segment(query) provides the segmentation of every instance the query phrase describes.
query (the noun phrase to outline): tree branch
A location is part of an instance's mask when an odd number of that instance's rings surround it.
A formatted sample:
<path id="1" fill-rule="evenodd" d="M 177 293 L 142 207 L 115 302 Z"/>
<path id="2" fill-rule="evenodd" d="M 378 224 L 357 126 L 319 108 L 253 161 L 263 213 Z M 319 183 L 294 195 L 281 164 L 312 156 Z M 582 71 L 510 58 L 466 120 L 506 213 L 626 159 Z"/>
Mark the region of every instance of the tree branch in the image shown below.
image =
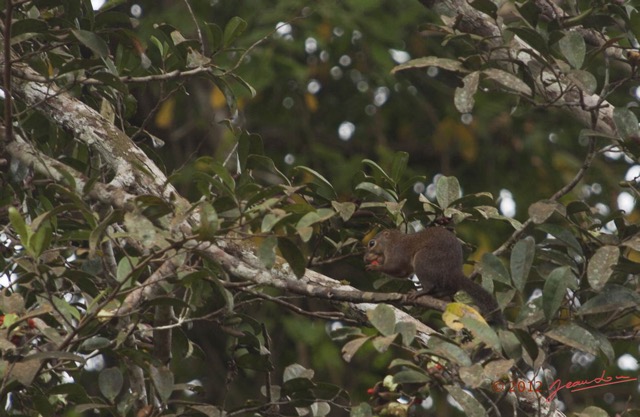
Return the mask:
<path id="1" fill-rule="evenodd" d="M 494 19 L 471 6 L 467 0 L 419 0 L 424 6 L 434 10 L 441 15 L 444 22 L 451 30 L 483 37 L 487 50 L 491 51 L 492 60 L 500 64 L 502 69 L 514 74 L 514 60 L 520 62 L 531 71 L 537 94 L 561 107 L 584 125 L 606 135 L 615 136 L 616 130 L 613 115 L 614 106 L 597 94 L 587 94 L 575 85 L 570 85 L 561 80 L 549 67 L 542 64 L 538 61 L 536 54 L 531 52 L 536 50 L 518 36 L 514 36 L 510 45 L 504 45 L 502 34 L 503 27 L 499 27 Z"/>
<path id="2" fill-rule="evenodd" d="M 120 188 L 98 182 L 94 182 L 89 190 L 85 189 L 89 181 L 89 179 L 78 171 L 59 161 L 41 153 L 30 145 L 20 136 L 16 134 L 15 140 L 8 144 L 6 148 L 7 153 L 14 159 L 19 161 L 23 164 L 32 168 L 38 173 L 58 183 L 63 184 L 67 183 L 64 173 L 68 175 L 75 181 L 75 192 L 82 196 L 86 194 L 91 198 L 95 200 L 118 208 L 129 209 L 133 209 L 133 200 L 138 196 L 128 193 Z M 0 130 L 6 130 L 4 124 L 0 123 Z"/>
<path id="3" fill-rule="evenodd" d="M 115 188 L 132 191 L 137 195 L 147 194 L 162 197 L 167 201 L 172 201 L 180 210 L 187 210 L 190 204 L 179 195 L 173 186 L 167 182 L 166 176 L 150 158 L 123 132 L 103 117 L 97 111 L 73 97 L 68 92 L 60 90 L 55 84 L 27 81 L 14 77 L 11 82 L 14 93 L 28 106 L 34 107 L 62 128 L 72 133 L 74 137 L 99 153 L 104 159 L 115 174 L 109 184 Z M 34 70 L 24 64 L 17 64 L 13 67 L 28 75 L 37 75 Z M 5 61 L 3 68 L 7 67 Z"/>

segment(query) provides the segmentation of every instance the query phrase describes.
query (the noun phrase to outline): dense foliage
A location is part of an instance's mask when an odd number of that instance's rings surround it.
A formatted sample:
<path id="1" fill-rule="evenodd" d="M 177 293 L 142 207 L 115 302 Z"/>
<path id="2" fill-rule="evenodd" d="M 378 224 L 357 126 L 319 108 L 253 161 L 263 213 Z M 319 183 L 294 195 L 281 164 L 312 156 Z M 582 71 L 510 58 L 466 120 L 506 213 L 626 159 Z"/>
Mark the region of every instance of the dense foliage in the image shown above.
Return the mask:
<path id="1" fill-rule="evenodd" d="M 561 410 L 592 415 L 637 415 L 640 243 L 635 206 L 640 175 L 637 116 L 640 19 L 635 1 L 420 1 L 346 0 L 337 2 L 267 1 L 108 2 L 96 11 L 90 1 L 3 0 L 1 6 L 3 98 L 1 271 L 0 398 L 7 413 L 17 415 L 357 415 L 561 415 Z M 450 226 L 466 244 L 467 273 L 495 295 L 510 324 L 490 327 L 460 293 L 453 302 L 407 295 L 414 283 L 363 272 L 362 244 L 383 226 L 411 231 L 435 224 Z"/>

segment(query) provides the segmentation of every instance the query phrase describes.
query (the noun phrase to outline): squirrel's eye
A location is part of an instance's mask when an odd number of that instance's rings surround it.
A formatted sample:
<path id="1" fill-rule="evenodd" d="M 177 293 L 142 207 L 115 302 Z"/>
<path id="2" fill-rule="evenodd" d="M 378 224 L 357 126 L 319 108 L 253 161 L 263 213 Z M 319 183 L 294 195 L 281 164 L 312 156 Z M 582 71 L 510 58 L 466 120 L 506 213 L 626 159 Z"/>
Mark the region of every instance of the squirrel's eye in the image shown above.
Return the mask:
<path id="1" fill-rule="evenodd" d="M 376 243 L 375 239 L 371 239 L 368 244 L 369 249 L 374 247 Z"/>

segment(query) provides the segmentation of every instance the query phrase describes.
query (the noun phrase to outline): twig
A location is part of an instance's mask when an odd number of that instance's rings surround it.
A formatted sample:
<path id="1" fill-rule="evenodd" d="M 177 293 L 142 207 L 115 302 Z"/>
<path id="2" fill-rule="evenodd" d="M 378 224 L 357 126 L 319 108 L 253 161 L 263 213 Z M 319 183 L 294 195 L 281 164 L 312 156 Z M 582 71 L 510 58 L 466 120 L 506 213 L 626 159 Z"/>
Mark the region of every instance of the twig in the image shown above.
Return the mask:
<path id="1" fill-rule="evenodd" d="M 225 75 L 233 72 L 238 69 L 247 55 L 260 44 L 273 34 L 277 32 L 280 28 L 293 22 L 300 19 L 305 18 L 302 16 L 296 16 L 288 21 L 279 25 L 273 30 L 255 42 L 241 54 L 235 65 L 230 68 L 224 72 Z"/>
<path id="2" fill-rule="evenodd" d="M 267 398 L 267 403 L 271 404 L 273 400 L 272 393 L 272 388 L 271 373 L 268 369 L 265 373 L 265 394 Z M 264 340 L 266 350 L 269 352 L 272 352 L 271 347 L 271 340 L 265 325 L 266 324 L 262 323 L 261 328 Z"/>
<path id="3" fill-rule="evenodd" d="M 148 277 L 144 284 L 130 293 L 125 299 L 117 311 L 115 315 L 124 315 L 128 314 L 146 298 L 157 288 L 157 283 L 175 274 L 177 267 L 173 258 L 167 260 Z"/>
<path id="4" fill-rule="evenodd" d="M 241 291 L 249 293 L 257 297 L 274 302 L 275 303 L 281 305 L 290 310 L 296 313 L 301 315 L 315 318 L 319 318 L 323 320 L 345 320 L 345 316 L 343 313 L 335 312 L 309 312 L 301 308 L 283 300 L 279 298 L 275 297 L 259 292 L 246 288 L 242 288 Z"/>
<path id="5" fill-rule="evenodd" d="M 582 166 L 571 181 L 553 194 L 550 198 L 551 201 L 556 201 L 571 191 L 582 179 L 591 165 L 596 153 L 595 145 L 596 139 L 592 136 L 589 141 L 588 152 L 583 162 Z M 497 249 L 493 253 L 494 255 L 499 256 L 504 253 L 522 236 L 529 225 L 533 223 L 532 219 L 530 218 L 523 223 L 521 228 L 517 230 Z M 477 275 L 475 271 L 472 275 L 472 277 Z"/>
<path id="6" fill-rule="evenodd" d="M 202 55 L 205 55 L 205 48 L 202 33 L 199 25 L 192 9 L 190 5 L 189 0 L 184 0 L 185 3 L 196 27 L 197 32 L 201 47 L 201 51 Z"/>
<path id="7" fill-rule="evenodd" d="M 118 79 L 124 83 L 147 83 L 157 81 L 167 81 L 180 78 L 184 78 L 211 73 L 219 69 L 214 66 L 200 67 L 184 71 L 176 70 L 165 73 L 137 77 L 129 76 L 122 76 Z M 62 77 L 57 77 L 49 78 L 34 74 L 28 74 L 22 70 L 14 68 L 12 72 L 16 76 L 24 80 L 42 83 L 49 83 L 54 82 Z M 78 84 L 87 85 L 104 85 L 103 81 L 94 78 L 86 77 L 79 77 L 73 81 Z"/>
<path id="8" fill-rule="evenodd" d="M 0 155 L 4 155 L 5 144 L 13 140 L 12 104 L 11 79 L 11 33 L 13 4 L 13 0 L 6 0 L 6 13 L 4 29 L 4 69 L 3 73 L 4 93 L 4 111 L 5 135 L 4 139 L 0 144 Z"/>

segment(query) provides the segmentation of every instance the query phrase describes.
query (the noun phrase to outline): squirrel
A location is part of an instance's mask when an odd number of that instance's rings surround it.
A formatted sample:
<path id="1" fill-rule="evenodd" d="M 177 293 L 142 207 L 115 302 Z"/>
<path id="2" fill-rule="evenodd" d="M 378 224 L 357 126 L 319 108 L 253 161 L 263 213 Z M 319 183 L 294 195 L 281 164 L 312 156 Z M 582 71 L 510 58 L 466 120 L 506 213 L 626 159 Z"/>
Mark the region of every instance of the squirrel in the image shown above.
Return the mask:
<path id="1" fill-rule="evenodd" d="M 504 325 L 504 318 L 494 297 L 480 285 L 466 277 L 463 272 L 463 253 L 461 244 L 453 233 L 443 227 L 431 227 L 422 231 L 411 234 L 405 234 L 397 230 L 384 230 L 369 241 L 364 258 L 367 270 L 379 271 L 395 277 L 403 278 L 415 273 L 422 286 L 421 294 L 428 294 L 438 298 L 449 297 L 461 290 L 465 291 L 474 301 L 483 315 L 490 322 Z"/>

